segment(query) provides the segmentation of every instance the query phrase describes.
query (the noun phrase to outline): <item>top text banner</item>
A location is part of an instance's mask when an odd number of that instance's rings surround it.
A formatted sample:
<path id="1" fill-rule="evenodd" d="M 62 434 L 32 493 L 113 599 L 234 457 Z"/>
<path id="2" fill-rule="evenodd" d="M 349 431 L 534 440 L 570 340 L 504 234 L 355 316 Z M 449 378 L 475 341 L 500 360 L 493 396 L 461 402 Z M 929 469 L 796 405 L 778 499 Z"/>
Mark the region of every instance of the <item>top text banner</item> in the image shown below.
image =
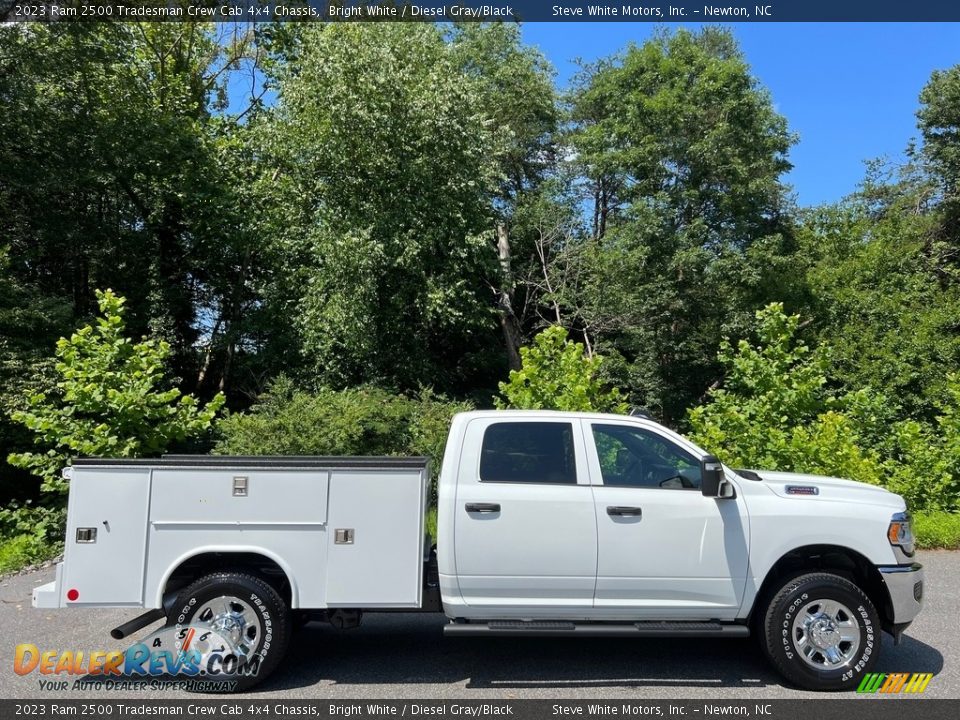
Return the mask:
<path id="1" fill-rule="evenodd" d="M 0 22 L 155 21 L 187 21 L 206 20 L 222 22 L 323 21 L 369 22 L 374 21 L 476 22 L 483 21 L 554 22 L 572 21 L 677 23 L 686 22 L 730 23 L 735 22 L 960 22 L 960 0 L 764 0 L 753 2 L 710 3 L 700 0 L 661 2 L 522 0 L 499 2 L 488 0 L 424 0 L 409 2 L 390 0 L 378 1 L 283 0 L 276 2 L 249 0 L 65 0 L 60 2 L 0 0 Z"/>

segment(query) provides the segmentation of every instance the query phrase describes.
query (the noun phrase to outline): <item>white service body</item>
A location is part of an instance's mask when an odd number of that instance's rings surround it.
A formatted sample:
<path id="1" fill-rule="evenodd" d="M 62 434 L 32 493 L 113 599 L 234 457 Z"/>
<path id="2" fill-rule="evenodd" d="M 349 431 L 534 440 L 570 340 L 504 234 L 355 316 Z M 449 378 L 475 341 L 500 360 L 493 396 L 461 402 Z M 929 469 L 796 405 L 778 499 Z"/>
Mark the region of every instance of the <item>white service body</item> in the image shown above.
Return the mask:
<path id="1" fill-rule="evenodd" d="M 70 485 L 65 553 L 54 583 L 35 590 L 34 603 L 44 607 L 95 607 L 118 606 L 160 608 L 169 580 L 176 570 L 196 557 L 245 553 L 265 557 L 281 568 L 290 585 L 290 608 L 417 608 L 421 607 L 425 545 L 422 525 L 427 501 L 428 469 L 425 459 L 387 458 L 193 458 L 177 456 L 153 461 L 83 461 L 68 469 Z M 96 530 L 94 541 L 78 542 L 78 530 Z M 79 596 L 72 602 L 66 595 L 72 588 Z"/>

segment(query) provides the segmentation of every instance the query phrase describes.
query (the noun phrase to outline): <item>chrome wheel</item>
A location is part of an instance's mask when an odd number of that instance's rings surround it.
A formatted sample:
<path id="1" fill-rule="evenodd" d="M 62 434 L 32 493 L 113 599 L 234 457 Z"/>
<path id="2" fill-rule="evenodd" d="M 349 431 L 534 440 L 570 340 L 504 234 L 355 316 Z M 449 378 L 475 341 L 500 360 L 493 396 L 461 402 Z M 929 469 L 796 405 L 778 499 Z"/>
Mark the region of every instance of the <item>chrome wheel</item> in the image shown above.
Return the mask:
<path id="1" fill-rule="evenodd" d="M 798 612 L 792 627 L 793 643 L 800 656 L 808 665 L 821 670 L 825 669 L 830 670 L 845 666 L 856 658 L 861 642 L 861 630 L 856 617 L 845 605 L 835 600 L 819 599 L 808 603 Z"/>
<path id="2" fill-rule="evenodd" d="M 223 596 L 209 600 L 203 604 L 192 617 L 190 624 L 193 634 L 184 640 L 184 651 L 190 647 L 198 651 L 204 656 L 214 652 L 231 654 L 242 660 L 250 657 L 255 653 L 263 633 L 261 620 L 256 610 L 249 603 L 234 596 Z"/>

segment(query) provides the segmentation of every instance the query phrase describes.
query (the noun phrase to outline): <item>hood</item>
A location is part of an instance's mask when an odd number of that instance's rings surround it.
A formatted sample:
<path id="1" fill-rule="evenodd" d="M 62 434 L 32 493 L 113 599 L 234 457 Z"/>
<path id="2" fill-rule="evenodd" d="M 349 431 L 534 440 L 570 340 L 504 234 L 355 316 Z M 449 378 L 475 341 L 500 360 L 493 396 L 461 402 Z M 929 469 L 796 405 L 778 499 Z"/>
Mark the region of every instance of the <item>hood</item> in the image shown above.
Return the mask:
<path id="1" fill-rule="evenodd" d="M 761 470 L 751 470 L 746 472 L 756 475 L 776 494 L 786 499 L 801 501 L 811 501 L 824 500 L 863 503 L 886 507 L 895 512 L 905 510 L 905 502 L 900 496 L 880 487 L 846 479 L 808 474 Z M 788 492 L 788 487 L 800 489 L 794 492 Z"/>

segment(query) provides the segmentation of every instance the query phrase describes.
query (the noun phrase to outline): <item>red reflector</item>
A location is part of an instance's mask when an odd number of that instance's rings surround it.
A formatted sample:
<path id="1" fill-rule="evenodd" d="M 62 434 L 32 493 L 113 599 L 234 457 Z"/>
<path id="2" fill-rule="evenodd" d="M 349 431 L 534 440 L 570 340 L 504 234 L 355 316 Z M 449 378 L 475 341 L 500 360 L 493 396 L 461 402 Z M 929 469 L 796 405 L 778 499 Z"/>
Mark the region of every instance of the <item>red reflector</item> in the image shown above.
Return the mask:
<path id="1" fill-rule="evenodd" d="M 69 601 L 75 601 L 79 598 L 79 594 L 78 590 L 74 589 L 69 589 L 66 595 Z"/>

